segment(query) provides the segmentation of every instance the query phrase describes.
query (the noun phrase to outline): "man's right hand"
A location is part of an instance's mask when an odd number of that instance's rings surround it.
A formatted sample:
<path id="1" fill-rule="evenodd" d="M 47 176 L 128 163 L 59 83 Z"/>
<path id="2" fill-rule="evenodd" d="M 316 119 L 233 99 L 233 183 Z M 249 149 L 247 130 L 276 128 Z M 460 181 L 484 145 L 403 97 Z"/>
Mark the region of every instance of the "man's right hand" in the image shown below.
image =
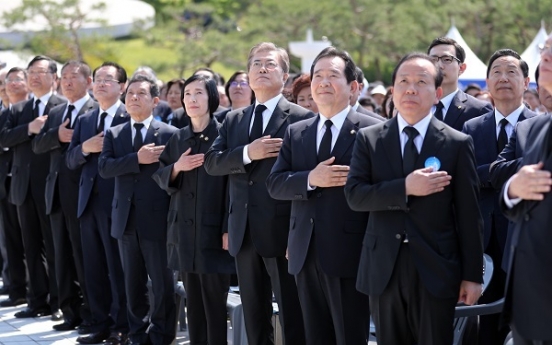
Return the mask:
<path id="1" fill-rule="evenodd" d="M 48 115 L 43 115 L 36 118 L 28 124 L 28 132 L 32 134 L 38 134 L 44 125 L 48 117 Z"/>
<path id="2" fill-rule="evenodd" d="M 309 173 L 308 178 L 308 182 L 311 187 L 333 187 L 344 186 L 346 183 L 347 177 L 350 169 L 349 166 L 343 165 L 331 165 L 335 160 L 335 156 L 321 162 Z"/>
<path id="3" fill-rule="evenodd" d="M 70 143 L 72 138 L 73 132 L 73 130 L 66 127 L 70 122 L 70 121 L 71 120 L 67 119 L 58 127 L 58 138 L 61 143 Z"/>
<path id="4" fill-rule="evenodd" d="M 137 153 L 138 159 L 139 164 L 150 164 L 157 163 L 161 154 L 165 147 L 164 145 L 157 146 L 153 143 L 143 145 Z"/>
<path id="5" fill-rule="evenodd" d="M 452 178 L 446 171 L 439 171 L 433 172 L 433 167 L 428 168 L 420 169 L 414 171 L 407 176 L 405 181 L 406 195 L 419 196 L 425 196 L 443 191 L 445 186 L 449 185 Z"/>
<path id="6" fill-rule="evenodd" d="M 552 184 L 551 172 L 544 170 L 542 170 L 544 166 L 543 162 L 539 162 L 538 164 L 528 165 L 522 167 L 517 173 L 513 175 L 507 192 L 510 199 L 520 198 L 526 200 L 543 200 L 545 195 L 543 194 L 550 192 Z"/>
<path id="7" fill-rule="evenodd" d="M 270 138 L 270 135 L 256 139 L 248 145 L 248 156 L 252 161 L 266 159 L 266 158 L 277 157 L 283 142 L 283 139 L 279 138 Z"/>
<path id="8" fill-rule="evenodd" d="M 104 135 L 103 131 L 98 134 L 90 138 L 83 142 L 82 147 L 82 152 L 86 154 L 93 153 L 97 153 L 102 151 L 103 145 L 103 139 Z"/>

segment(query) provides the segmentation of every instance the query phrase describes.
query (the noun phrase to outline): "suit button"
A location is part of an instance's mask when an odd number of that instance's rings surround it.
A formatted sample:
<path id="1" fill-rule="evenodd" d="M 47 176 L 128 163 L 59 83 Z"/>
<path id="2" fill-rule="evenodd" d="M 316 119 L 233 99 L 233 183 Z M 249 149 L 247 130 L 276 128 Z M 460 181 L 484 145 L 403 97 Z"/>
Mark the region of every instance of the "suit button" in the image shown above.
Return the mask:
<path id="1" fill-rule="evenodd" d="M 186 221 L 185 219 L 185 224 L 189 226 L 193 225 L 193 223 L 194 223 L 192 219 L 187 219 Z"/>
<path id="2" fill-rule="evenodd" d="M 187 193 L 186 196 L 187 198 L 192 199 L 194 198 L 194 194 L 192 193 Z"/>
<path id="3" fill-rule="evenodd" d="M 524 217 L 525 222 L 526 221 L 529 221 L 530 219 L 530 217 L 527 213 Z"/>
<path id="4" fill-rule="evenodd" d="M 245 209 L 247 209 L 248 205 L 249 204 L 245 203 Z"/>
<path id="5" fill-rule="evenodd" d="M 322 193 L 318 193 L 315 195 L 319 198 L 322 197 Z"/>
<path id="6" fill-rule="evenodd" d="M 314 219 L 312 218 L 310 218 L 310 223 L 313 224 L 314 223 Z"/>
<path id="7" fill-rule="evenodd" d="M 395 237 L 396 239 L 401 240 L 402 237 L 401 234 L 396 234 Z"/>
<path id="8" fill-rule="evenodd" d="M 249 184 L 251 186 L 255 183 L 253 181 L 249 181 L 248 185 Z"/>
<path id="9" fill-rule="evenodd" d="M 129 203 L 131 201 L 131 197 L 128 197 L 127 201 L 128 199 Z"/>
<path id="10" fill-rule="evenodd" d="M 94 178 L 90 178 L 90 181 L 94 181 Z"/>
<path id="11" fill-rule="evenodd" d="M 134 179 L 134 183 L 138 183 L 138 179 Z"/>

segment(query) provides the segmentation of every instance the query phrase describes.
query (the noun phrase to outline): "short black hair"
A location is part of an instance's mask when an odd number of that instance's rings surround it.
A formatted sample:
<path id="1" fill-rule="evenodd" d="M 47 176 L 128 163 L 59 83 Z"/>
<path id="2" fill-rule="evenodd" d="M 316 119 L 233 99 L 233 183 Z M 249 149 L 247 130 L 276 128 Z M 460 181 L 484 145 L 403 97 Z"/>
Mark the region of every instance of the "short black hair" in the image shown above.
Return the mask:
<path id="1" fill-rule="evenodd" d="M 216 81 L 212 78 L 199 74 L 195 74 L 186 80 L 182 89 L 181 96 L 181 102 L 185 113 L 186 113 L 186 109 L 184 101 L 184 93 L 186 86 L 196 81 L 202 81 L 204 82 L 208 97 L 208 105 L 210 117 L 213 117 L 214 112 L 216 111 L 220 103 L 218 90 Z"/>
<path id="2" fill-rule="evenodd" d="M 24 74 L 25 79 L 27 79 L 27 70 L 21 67 L 14 67 L 10 68 L 6 75 L 6 79 L 10 74 L 14 73 L 21 72 Z"/>
<path id="3" fill-rule="evenodd" d="M 311 66 L 310 73 L 311 81 L 313 78 L 314 70 L 315 66 L 320 59 L 330 57 L 338 57 L 345 61 L 345 65 L 344 72 L 348 85 L 353 81 L 357 80 L 356 65 L 350 55 L 346 51 L 340 50 L 332 46 L 330 46 L 321 51 L 315 59 Z"/>
<path id="4" fill-rule="evenodd" d="M 464 63 L 465 59 L 466 56 L 465 51 L 461 45 L 457 43 L 454 39 L 446 37 L 438 37 L 432 41 L 427 50 L 427 54 L 429 54 L 431 49 L 436 46 L 441 45 L 451 45 L 455 47 L 455 55 L 458 60 L 460 60 L 460 63 Z"/>
<path id="5" fill-rule="evenodd" d="M 430 56 L 424 53 L 417 52 L 413 52 L 406 55 L 401 59 L 393 71 L 392 76 L 392 85 L 394 86 L 397 73 L 402 64 L 408 61 L 416 59 L 421 59 L 429 61 L 435 68 L 436 72 L 434 80 L 435 84 L 435 89 L 441 86 L 443 80 L 443 76 L 440 68 L 437 67 L 433 61 Z"/>
<path id="6" fill-rule="evenodd" d="M 159 87 L 156 82 L 156 80 L 148 76 L 140 74 L 133 76 L 130 80 L 125 91 L 125 95 L 128 91 L 128 89 L 132 84 L 140 82 L 147 82 L 150 86 L 150 95 L 153 97 L 159 97 L 160 92 Z"/>
<path id="7" fill-rule="evenodd" d="M 48 71 L 53 74 L 57 74 L 57 65 L 55 61 L 49 57 L 42 55 L 37 55 L 30 61 L 27 67 L 28 70 L 34 63 L 35 63 L 39 61 L 43 61 L 43 60 L 48 62 Z"/>
<path id="8" fill-rule="evenodd" d="M 361 68 L 357 66 L 356 65 L 356 70 L 355 68 L 356 74 L 356 79 L 359 84 L 363 84 L 364 82 L 364 74 Z"/>
<path id="9" fill-rule="evenodd" d="M 193 75 L 195 75 L 199 72 L 206 72 L 212 75 L 212 77 L 215 81 L 217 85 L 223 85 L 221 82 L 220 75 L 210 68 L 206 67 L 202 67 L 197 69 L 193 72 Z"/>
<path id="10" fill-rule="evenodd" d="M 91 75 L 91 70 L 89 65 L 82 61 L 74 60 L 69 60 L 62 66 L 61 71 L 63 74 L 63 71 L 66 67 L 71 66 L 76 66 L 78 69 L 78 73 L 79 73 L 86 78 L 89 78 Z"/>
<path id="11" fill-rule="evenodd" d="M 488 66 L 487 69 L 487 78 L 489 77 L 492 66 L 493 65 L 494 61 L 501 57 L 508 56 L 514 57 L 515 59 L 519 60 L 520 67 L 524 78 L 527 78 L 529 75 L 529 69 L 528 65 L 521 57 L 517 52 L 511 49 L 505 48 L 507 49 L 502 49 L 498 50 L 494 53 L 493 54 L 489 60 Z"/>
<path id="12" fill-rule="evenodd" d="M 125 69 L 120 65 L 114 62 L 108 61 L 106 61 L 96 68 L 94 70 L 92 75 L 94 80 L 95 78 L 96 73 L 100 68 L 105 67 L 113 67 L 115 68 L 117 72 L 116 79 L 121 83 L 126 83 L 127 79 L 127 74 Z"/>

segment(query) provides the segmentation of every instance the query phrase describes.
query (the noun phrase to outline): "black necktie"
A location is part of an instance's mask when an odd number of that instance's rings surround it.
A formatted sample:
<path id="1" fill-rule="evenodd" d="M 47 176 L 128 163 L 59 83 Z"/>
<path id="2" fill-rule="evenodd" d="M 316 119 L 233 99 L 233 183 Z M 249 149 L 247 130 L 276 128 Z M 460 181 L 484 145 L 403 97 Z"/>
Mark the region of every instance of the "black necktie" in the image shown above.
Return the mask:
<path id="1" fill-rule="evenodd" d="M 500 122 L 500 129 L 497 140 L 497 147 L 498 153 L 502 152 L 508 141 L 508 137 L 505 129 L 507 124 L 510 123 L 504 117 Z"/>
<path id="2" fill-rule="evenodd" d="M 142 123 L 136 123 L 132 126 L 134 126 L 136 132 L 134 137 L 134 141 L 133 145 L 135 153 L 136 152 L 138 152 L 143 145 L 143 139 L 142 135 L 141 130 L 144 126 L 144 124 Z"/>
<path id="3" fill-rule="evenodd" d="M 100 116 L 100 120 L 99 125 L 97 129 L 97 133 L 103 132 L 104 131 L 105 123 L 105 119 L 108 114 L 107 112 L 102 112 Z"/>
<path id="4" fill-rule="evenodd" d="M 41 100 L 37 98 L 35 101 L 33 111 L 34 118 L 37 118 L 39 115 L 39 104 L 41 101 Z"/>
<path id="5" fill-rule="evenodd" d="M 260 104 L 255 108 L 254 117 L 255 115 L 254 120 L 252 128 L 250 134 L 250 142 L 252 142 L 257 139 L 261 137 L 263 132 L 263 117 L 262 115 L 263 111 L 267 109 L 266 105 Z"/>
<path id="6" fill-rule="evenodd" d="M 418 151 L 414 142 L 414 140 L 419 134 L 415 127 L 408 126 L 403 129 L 403 132 L 409 137 L 405 145 L 403 155 L 403 173 L 405 177 L 415 170 L 415 167 L 418 156 Z"/>
<path id="7" fill-rule="evenodd" d="M 67 128 L 72 128 L 71 123 L 72 118 L 72 114 L 75 108 L 75 106 L 71 104 L 70 104 L 67 109 L 67 112 L 65 118 L 63 122 L 66 120 L 69 120 L 69 122 L 66 127 Z"/>
<path id="8" fill-rule="evenodd" d="M 442 102 L 440 102 L 436 105 L 436 109 L 434 115 L 436 119 L 443 121 L 444 117 L 443 116 L 443 110 L 444 106 Z"/>
<path id="9" fill-rule="evenodd" d="M 334 123 L 330 120 L 326 120 L 325 123 L 326 129 L 321 141 L 320 144 L 318 152 L 318 161 L 319 163 L 328 159 L 331 157 L 331 151 L 332 135 L 331 128 L 333 124 Z"/>

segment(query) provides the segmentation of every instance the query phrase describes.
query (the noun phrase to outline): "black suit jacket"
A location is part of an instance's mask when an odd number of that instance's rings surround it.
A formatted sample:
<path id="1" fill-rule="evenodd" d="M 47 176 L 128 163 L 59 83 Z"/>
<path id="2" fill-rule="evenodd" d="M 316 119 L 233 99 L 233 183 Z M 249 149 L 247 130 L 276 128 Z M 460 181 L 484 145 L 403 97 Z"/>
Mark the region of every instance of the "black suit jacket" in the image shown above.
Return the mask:
<path id="1" fill-rule="evenodd" d="M 510 260 L 504 313 L 507 318 L 512 317 L 515 326 L 520 335 L 527 339 L 552 340 L 552 329 L 549 324 L 552 317 L 552 295 L 549 290 L 552 283 L 552 271 L 549 266 L 552 261 L 552 252 L 549 247 L 552 242 L 552 232 L 550 231 L 552 203 L 552 193 L 548 192 L 543 201 L 522 201 L 511 209 L 506 208 L 503 198 L 500 198 L 502 209 L 505 213 L 515 224 L 515 239 L 512 243 L 514 250 L 513 259 Z M 538 120 L 533 121 L 527 136 L 527 146 L 520 166 L 534 164 L 544 160 L 544 170 L 552 171 L 552 155 L 546 156 L 547 137 L 552 129 L 550 116 L 537 116 Z"/>
<path id="2" fill-rule="evenodd" d="M 431 294 L 439 298 L 457 298 L 461 280 L 482 283 L 482 221 L 478 206 L 478 180 L 472 141 L 470 137 L 453 129 L 432 117 L 415 168 L 422 169 L 427 158 L 436 156 L 441 162 L 441 171 L 447 171 L 452 177 L 451 184 L 441 192 L 422 197 L 406 196 L 397 118 L 360 130 L 356 141 L 345 191 L 346 198 L 351 208 L 357 211 L 369 211 L 370 215 L 363 244 L 356 289 L 370 295 L 380 295 L 389 282 L 402 241 L 402 234 L 407 233 L 409 240 L 410 255 L 422 282 Z"/>
<path id="3" fill-rule="evenodd" d="M 307 190 L 309 172 L 318 165 L 317 156 L 317 128 L 320 116 L 302 121 L 289 126 L 277 160 L 267 180 L 267 185 L 270 195 L 275 199 L 292 201 L 289 238 L 288 243 L 288 267 L 290 274 L 297 275 L 303 267 L 314 234 L 318 264 L 327 275 L 338 277 L 356 277 L 363 239 L 368 219 L 368 212 L 356 212 L 351 210 L 346 202 L 343 187 L 317 188 L 311 191 Z M 335 157 L 334 165 L 349 165 L 357 132 L 361 128 L 382 122 L 350 109 L 331 154 Z"/>
<path id="4" fill-rule="evenodd" d="M 456 130 L 461 131 L 465 122 L 471 119 L 487 113 L 494 110 L 490 103 L 477 99 L 459 90 L 453 99 L 448 109 L 444 119 L 445 123 Z"/>
<path id="5" fill-rule="evenodd" d="M 135 206 L 135 218 L 136 232 L 142 238 L 150 240 L 166 241 L 167 217 L 169 206 L 169 195 L 157 185 L 151 177 L 159 169 L 159 163 L 147 164 L 139 164 L 137 153 L 133 150 L 131 124 L 127 122 L 118 126 L 109 128 L 105 134 L 103 149 L 100 155 L 98 164 L 100 176 L 106 179 L 115 178 L 114 196 L 112 203 L 112 228 L 111 233 L 114 238 L 121 239 L 125 231 L 128 222 L 131 206 Z M 153 119 L 144 138 L 144 144 L 155 143 L 155 145 L 165 145 L 177 128 Z"/>
<path id="6" fill-rule="evenodd" d="M 388 120 L 387 119 L 373 112 L 367 110 L 361 106 L 359 105 L 356 110 L 357 113 L 360 113 L 368 116 L 372 118 L 380 121 L 380 122 L 384 121 Z"/>
<path id="7" fill-rule="evenodd" d="M 77 217 L 81 217 L 86 208 L 95 189 L 101 199 L 106 201 L 104 205 L 107 214 L 109 215 L 111 211 L 111 202 L 113 198 L 114 180 L 101 178 L 98 174 L 98 160 L 100 153 L 91 153 L 85 157 L 82 153 L 82 143 L 94 136 L 97 135 L 97 129 L 99 113 L 99 108 L 78 117 L 74 130 L 71 142 L 65 156 L 65 160 L 69 169 L 81 170 L 79 185 Z M 111 128 L 126 122 L 130 119 L 126 111 L 124 104 L 121 104 L 117 110 L 111 124 Z"/>
<path id="8" fill-rule="evenodd" d="M 170 119 L 170 125 L 180 129 L 185 127 L 189 125 L 190 123 L 190 118 L 184 112 L 184 108 L 179 108 L 173 112 L 173 116 L 171 121 Z"/>
<path id="9" fill-rule="evenodd" d="M 6 148 L 0 146 L 0 199 L 4 199 L 8 196 L 8 192 L 6 189 L 6 179 L 11 169 L 12 160 L 13 156 L 13 150 Z M 9 115 L 10 109 L 6 108 L 0 112 L 0 129 L 4 127 Z"/>
<path id="10" fill-rule="evenodd" d="M 49 153 L 50 159 L 49 173 L 46 179 L 45 197 L 46 205 L 46 213 L 50 214 L 58 202 L 67 202 L 74 203 L 78 196 L 78 185 L 80 174 L 80 170 L 70 170 L 65 163 L 65 154 L 70 144 L 60 142 L 58 136 L 59 127 L 62 123 L 64 119 L 64 114 L 68 105 L 69 104 L 65 103 L 52 108 L 44 125 L 39 134 L 35 136 L 32 142 L 32 149 L 35 154 L 42 154 Z M 72 192 L 68 200 L 59 200 L 57 189 L 58 175 L 63 182 L 63 188 L 67 188 L 66 192 Z M 77 114 L 76 122 L 79 116 L 91 110 L 95 109 L 98 105 L 96 101 L 90 98 L 82 107 Z"/>
<path id="11" fill-rule="evenodd" d="M 5 125 L 0 132 L 0 146 L 13 148 L 12 179 L 9 196 L 9 201 L 18 206 L 22 205 L 28 192 L 30 178 L 32 171 L 33 179 L 37 179 L 40 183 L 44 183 L 48 172 L 49 162 L 49 155 L 43 154 L 35 154 L 32 150 L 32 140 L 35 135 L 28 135 L 28 124 L 35 119 L 33 112 L 34 99 L 30 99 L 13 105 L 12 110 L 9 114 Z M 56 106 L 68 101 L 56 95 L 52 95 L 45 107 L 44 114 L 47 115 Z"/>
<path id="12" fill-rule="evenodd" d="M 229 237 L 229 253 L 234 256 L 238 253 L 242 245 L 246 227 L 249 226 L 252 240 L 259 255 L 266 257 L 284 256 L 286 251 L 291 203 L 287 201 L 278 201 L 270 197 L 265 182 L 277 158 L 272 158 L 256 161 L 244 166 L 243 161 L 243 154 L 244 146 L 249 144 L 249 130 L 255 104 L 245 108 L 234 111 L 228 114 L 219 132 L 219 136 L 205 156 L 205 168 L 210 175 L 229 175 L 229 195 L 230 199 L 228 227 Z M 272 115 L 263 135 L 269 135 L 273 138 L 283 138 L 289 124 L 314 116 L 314 114 L 297 105 L 291 103 L 282 97 Z"/>
<path id="13" fill-rule="evenodd" d="M 473 140 L 474 144 L 477 167 L 477 171 L 480 183 L 480 192 L 479 203 L 480 209 L 484 222 L 484 248 L 487 248 L 491 235 L 493 224 L 497 232 L 497 236 L 502 249 L 504 249 L 506 241 L 508 223 L 505 217 L 501 213 L 498 206 L 499 192 L 492 187 L 489 174 L 490 166 L 496 159 L 499 153 L 497 149 L 496 128 L 495 113 L 494 110 L 486 114 L 467 121 L 464 125 L 463 132 L 471 136 Z M 518 122 L 520 122 L 538 115 L 526 107 L 518 117 Z"/>
<path id="14" fill-rule="evenodd" d="M 220 124 L 213 118 L 209 125 L 202 133 L 203 137 L 197 138 L 194 134 L 190 126 L 181 129 L 172 136 L 160 158 L 160 169 L 152 176 L 159 186 L 171 194 L 171 205 L 168 216 L 168 247 L 169 263 L 171 268 L 182 272 L 205 273 L 221 273 L 230 274 L 235 273 L 234 259 L 222 247 L 222 234 L 227 232 L 228 205 L 227 192 L 227 176 L 214 176 L 208 175 L 203 166 L 190 171 L 180 172 L 174 181 L 170 181 L 174 164 L 187 149 L 192 149 L 190 155 L 205 153 L 217 137 Z"/>

